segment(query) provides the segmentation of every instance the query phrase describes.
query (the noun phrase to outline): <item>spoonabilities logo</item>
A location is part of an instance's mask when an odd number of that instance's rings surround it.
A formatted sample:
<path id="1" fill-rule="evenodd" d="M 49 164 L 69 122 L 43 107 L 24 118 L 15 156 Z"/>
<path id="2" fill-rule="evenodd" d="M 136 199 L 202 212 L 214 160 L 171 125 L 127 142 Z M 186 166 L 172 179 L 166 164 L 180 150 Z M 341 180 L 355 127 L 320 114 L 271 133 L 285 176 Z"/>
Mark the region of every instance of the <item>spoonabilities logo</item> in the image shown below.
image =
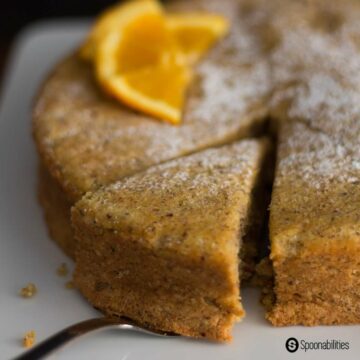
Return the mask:
<path id="1" fill-rule="evenodd" d="M 348 341 L 344 341 L 336 339 L 328 339 L 320 341 L 309 341 L 302 339 L 299 340 L 293 337 L 289 337 L 285 343 L 285 347 L 288 352 L 293 353 L 299 350 L 306 352 L 308 351 L 321 350 L 350 350 L 350 344 Z"/>
<path id="2" fill-rule="evenodd" d="M 299 347 L 299 343 L 297 339 L 292 337 L 290 338 L 288 338 L 285 344 L 285 346 L 288 352 L 293 353 L 297 351 Z"/>

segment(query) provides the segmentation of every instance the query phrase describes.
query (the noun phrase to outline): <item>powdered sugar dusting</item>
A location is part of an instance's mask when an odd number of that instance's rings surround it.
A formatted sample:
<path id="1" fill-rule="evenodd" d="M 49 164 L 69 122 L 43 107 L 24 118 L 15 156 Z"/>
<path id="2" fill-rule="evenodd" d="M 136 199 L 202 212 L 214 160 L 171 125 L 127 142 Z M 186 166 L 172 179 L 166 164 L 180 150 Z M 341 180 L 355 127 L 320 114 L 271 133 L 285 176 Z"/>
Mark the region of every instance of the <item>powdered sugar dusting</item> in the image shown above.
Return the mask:
<path id="1" fill-rule="evenodd" d="M 284 13 L 274 20 L 275 25 L 281 34 L 282 41 L 271 57 L 275 90 L 271 106 L 275 108 L 284 102 L 290 102 L 287 117 L 306 120 L 311 127 L 323 132 L 343 143 L 351 138 L 349 131 L 360 131 L 360 127 L 356 125 L 360 114 L 360 25 L 358 19 L 360 8 L 352 6 L 350 2 L 342 4 L 338 3 L 328 4 L 324 2 L 315 3 L 309 6 L 303 17 L 288 20 L 289 14 Z"/>
<path id="2" fill-rule="evenodd" d="M 202 122 L 211 122 L 215 121 L 228 127 L 232 119 L 239 121 L 257 107 L 265 107 L 265 98 L 271 90 L 270 73 L 269 63 L 263 53 L 263 44 L 259 36 L 257 27 L 264 21 L 262 8 L 258 8 L 250 14 L 245 14 L 241 9 L 240 2 L 219 3 L 211 1 L 205 5 L 212 11 L 225 13 L 231 23 L 231 30 L 227 37 L 221 40 L 198 67 L 197 71 L 201 98 L 190 98 L 188 107 L 191 111 L 187 116 Z"/>
<path id="3" fill-rule="evenodd" d="M 289 123 L 283 125 L 284 129 L 281 133 L 279 153 L 278 172 L 276 180 L 276 186 L 293 181 L 305 182 L 309 186 L 318 189 L 324 189 L 339 183 L 343 183 L 360 184 L 360 175 L 359 158 L 351 151 L 342 144 L 337 144 L 327 135 L 320 132 L 309 129 L 307 125 L 302 123 Z"/>
<path id="4" fill-rule="evenodd" d="M 238 66 L 237 72 L 234 68 L 225 65 L 221 68 L 215 63 L 205 62 L 199 66 L 198 72 L 202 80 L 201 85 L 204 96 L 201 102 L 200 101 L 191 114 L 192 117 L 201 120 L 211 119 L 215 118 L 217 121 L 222 122 L 234 118 L 238 118 L 241 122 L 241 116 L 246 116 L 251 109 L 250 104 L 254 103 L 254 99 L 258 99 L 266 94 L 269 88 L 268 77 L 268 68 L 265 62 L 259 62 L 253 65 L 251 68 Z"/>
<path id="5" fill-rule="evenodd" d="M 355 39 L 360 37 L 360 28 L 358 18 L 350 12 L 360 14 L 360 6 L 356 9 L 348 4 L 334 4 L 321 8 L 322 3 L 318 2 L 307 8 L 308 13 L 304 12 L 302 17 L 288 18 L 292 11 L 281 13 L 274 20 L 274 26 L 281 34 L 281 42 L 271 56 L 274 85 L 274 90 L 271 105 L 272 111 L 283 121 L 288 122 L 281 125 L 277 185 L 298 181 L 314 189 L 330 188 L 334 184 L 360 184 L 360 173 L 357 164 L 360 158 L 360 49 Z M 339 19 L 336 27 L 336 20 L 327 23 L 330 16 Z M 334 15 L 325 12 L 332 10 Z"/>
<path id="6" fill-rule="evenodd" d="M 263 144 L 255 140 L 242 141 L 242 142 L 216 149 L 210 149 L 190 156 L 177 159 L 152 167 L 143 173 L 140 173 L 109 186 L 107 190 L 114 191 L 129 189 L 138 192 L 149 192 L 158 191 L 162 192 L 172 188 L 191 189 L 205 189 L 209 195 L 213 195 L 237 184 L 235 187 L 241 186 L 245 192 L 250 190 L 249 186 L 259 168 L 259 161 L 264 151 Z"/>
<path id="7" fill-rule="evenodd" d="M 285 92 L 277 91 L 275 103 L 287 99 L 294 99 L 289 110 L 289 116 L 310 119 L 313 123 L 325 117 L 327 122 L 341 122 L 346 121 L 352 116 L 360 115 L 360 63 L 359 52 L 349 45 L 343 45 L 342 40 L 323 35 L 311 34 L 303 29 L 299 32 L 289 32 L 284 39 L 283 46 L 274 54 L 275 70 L 275 78 L 280 87 L 285 88 Z M 285 87 L 284 84 L 291 84 Z"/>

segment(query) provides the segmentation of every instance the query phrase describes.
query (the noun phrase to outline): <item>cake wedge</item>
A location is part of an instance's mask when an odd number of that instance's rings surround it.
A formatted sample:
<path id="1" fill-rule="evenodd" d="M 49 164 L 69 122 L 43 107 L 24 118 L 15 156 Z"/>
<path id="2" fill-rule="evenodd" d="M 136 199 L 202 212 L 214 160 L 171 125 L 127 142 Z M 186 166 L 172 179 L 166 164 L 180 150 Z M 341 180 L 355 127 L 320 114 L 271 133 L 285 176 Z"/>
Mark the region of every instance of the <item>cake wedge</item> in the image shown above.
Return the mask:
<path id="1" fill-rule="evenodd" d="M 278 27 L 282 40 L 272 57 L 274 71 L 273 76 L 279 85 L 272 102 L 271 115 L 278 122 L 278 138 L 277 161 L 270 210 L 270 240 L 274 279 L 274 304 L 267 316 L 274 326 L 297 325 L 308 325 L 359 324 L 360 320 L 360 152 L 359 144 L 360 134 L 360 60 L 358 47 L 360 6 L 358 1 L 330 2 L 320 0 L 307 3 L 296 2 L 290 16 L 289 7 L 285 13 L 277 12 Z"/>
<path id="2" fill-rule="evenodd" d="M 221 341 L 230 341 L 232 325 L 244 316 L 240 294 L 240 283 L 242 241 L 251 226 L 251 207 L 256 193 L 262 182 L 262 170 L 268 148 L 267 140 L 247 140 L 230 145 L 208 150 L 159 165 L 91 193 L 87 193 L 72 209 L 72 218 L 78 249 L 76 255 L 75 284 L 92 305 L 110 316 L 125 316 L 147 326 L 184 335 Z M 247 237 L 247 241 L 256 241 Z"/>
<path id="3" fill-rule="evenodd" d="M 347 149 L 346 144 L 337 143 L 329 136 L 311 128 L 300 122 L 288 122 L 281 126 L 277 166 L 270 215 L 271 258 L 273 263 L 275 278 L 275 304 L 267 316 L 274 326 L 295 325 L 309 325 L 356 324 L 360 322 L 360 235 L 360 190 L 359 151 Z"/>

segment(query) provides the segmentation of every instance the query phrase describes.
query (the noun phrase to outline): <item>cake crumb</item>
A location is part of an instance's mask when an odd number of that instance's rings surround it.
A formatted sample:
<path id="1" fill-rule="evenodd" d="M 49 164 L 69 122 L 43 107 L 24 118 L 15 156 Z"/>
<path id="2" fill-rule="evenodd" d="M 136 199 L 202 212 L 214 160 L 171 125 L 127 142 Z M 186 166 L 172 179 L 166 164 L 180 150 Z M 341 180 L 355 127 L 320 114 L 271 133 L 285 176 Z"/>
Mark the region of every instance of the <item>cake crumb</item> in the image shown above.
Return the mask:
<path id="1" fill-rule="evenodd" d="M 63 263 L 57 268 L 56 273 L 57 271 L 57 275 L 64 277 L 68 275 L 68 268 L 66 263 Z"/>
<path id="2" fill-rule="evenodd" d="M 32 283 L 28 283 L 27 285 L 20 290 L 20 295 L 24 298 L 30 298 L 34 296 L 37 292 L 37 287 Z"/>
<path id="3" fill-rule="evenodd" d="M 65 283 L 65 287 L 68 289 L 74 289 L 75 287 L 74 283 L 73 281 L 69 281 Z"/>
<path id="4" fill-rule="evenodd" d="M 36 337 L 36 334 L 34 330 L 30 330 L 32 331 L 29 331 L 24 335 L 22 343 L 23 343 L 23 347 L 28 348 L 32 347 L 34 345 Z"/>

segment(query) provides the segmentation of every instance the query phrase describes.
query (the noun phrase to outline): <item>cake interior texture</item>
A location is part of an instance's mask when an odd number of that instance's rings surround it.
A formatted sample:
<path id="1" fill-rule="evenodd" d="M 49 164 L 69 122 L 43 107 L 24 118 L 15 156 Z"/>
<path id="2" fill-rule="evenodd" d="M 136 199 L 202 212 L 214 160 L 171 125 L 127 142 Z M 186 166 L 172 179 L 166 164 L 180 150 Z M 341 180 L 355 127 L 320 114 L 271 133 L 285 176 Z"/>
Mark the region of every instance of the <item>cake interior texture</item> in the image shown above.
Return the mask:
<path id="1" fill-rule="evenodd" d="M 95 84 L 90 67 L 73 55 L 59 64 L 41 89 L 34 111 L 34 135 L 41 161 L 39 193 L 51 236 L 76 262 L 76 283 L 89 302 L 109 315 L 125 315 L 150 326 L 186 335 L 228 341 L 232 324 L 244 315 L 239 300 L 239 278 L 248 279 L 253 271 L 267 199 L 268 174 L 275 170 L 269 212 L 269 247 L 273 278 L 265 281 L 269 297 L 267 318 L 274 326 L 360 323 L 360 35 L 360 2 L 355 0 L 338 1 L 236 0 L 225 1 L 174 1 L 169 6 L 170 11 L 205 10 L 224 14 L 232 23 L 230 34 L 216 45 L 197 67 L 197 76 L 190 89 L 182 125 L 175 128 L 130 110 L 101 93 Z M 195 158 L 223 152 L 230 156 L 226 166 L 219 166 L 219 156 L 192 165 Z M 268 158 L 269 146 L 258 137 L 265 134 L 275 138 L 276 165 Z M 208 179 L 198 183 L 193 188 L 196 177 Z M 205 232 L 209 240 L 203 243 L 194 240 L 204 238 Z M 193 208 L 196 202 L 205 206 Z M 73 228 L 70 216 L 72 206 Z"/>
<path id="2" fill-rule="evenodd" d="M 75 279 L 77 287 L 83 292 L 93 305 L 109 315 L 125 315 L 141 323 L 149 324 L 153 327 L 190 336 L 225 341 L 231 338 L 230 331 L 234 322 L 241 319 L 245 315 L 240 302 L 239 269 L 239 257 L 243 236 L 249 225 L 253 189 L 257 184 L 266 152 L 266 141 L 246 140 L 232 145 L 208 150 L 160 165 L 84 196 L 73 208 L 72 215 L 77 244 Z"/>
<path id="3" fill-rule="evenodd" d="M 278 154 L 278 161 L 272 198 L 270 217 L 271 259 L 273 263 L 275 278 L 275 305 L 268 314 L 268 319 L 277 326 L 299 324 L 306 325 L 360 323 L 360 305 L 359 300 L 360 292 L 359 212 L 360 198 L 357 189 L 359 182 L 358 171 L 353 165 L 355 161 L 354 155 L 340 144 L 336 144 L 326 135 L 309 127 L 301 122 L 288 122 L 281 125 Z"/>

